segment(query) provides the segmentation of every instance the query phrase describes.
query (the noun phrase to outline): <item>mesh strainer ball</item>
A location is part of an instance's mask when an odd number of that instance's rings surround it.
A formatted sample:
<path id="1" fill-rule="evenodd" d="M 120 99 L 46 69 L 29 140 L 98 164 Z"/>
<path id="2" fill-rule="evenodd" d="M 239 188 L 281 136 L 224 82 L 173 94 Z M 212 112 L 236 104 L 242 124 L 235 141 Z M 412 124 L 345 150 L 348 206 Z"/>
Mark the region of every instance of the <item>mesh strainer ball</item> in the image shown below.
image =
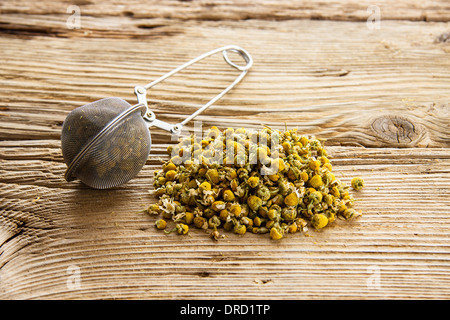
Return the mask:
<path id="1" fill-rule="evenodd" d="M 92 188 L 101 189 L 111 188 L 123 184 L 135 176 L 142 168 L 147 160 L 150 151 L 151 141 L 149 129 L 142 116 L 146 109 L 144 105 L 133 106 L 119 98 L 106 98 L 75 109 L 68 115 L 63 124 L 61 140 L 64 160 L 68 167 L 65 176 L 66 180 L 70 181 L 76 178 Z"/>
<path id="2" fill-rule="evenodd" d="M 125 183 L 137 175 L 148 159 L 151 143 L 149 128 L 153 126 L 170 132 L 175 135 L 179 135 L 183 126 L 192 119 L 214 103 L 241 81 L 248 71 L 252 64 L 252 58 L 245 50 L 237 46 L 229 45 L 206 53 L 182 65 L 156 80 L 145 86 L 138 86 L 134 88 L 138 99 L 138 104 L 134 106 L 119 98 L 106 98 L 75 109 L 68 115 L 63 124 L 61 138 L 63 158 L 68 167 L 65 176 L 67 181 L 78 179 L 90 187 L 97 189 L 105 189 L 114 187 Z M 173 125 L 157 119 L 152 111 L 148 107 L 146 96 L 146 90 L 192 64 L 217 52 L 222 52 L 225 61 L 231 66 L 241 71 L 240 75 L 222 92 L 180 123 Z M 245 66 L 238 65 L 231 61 L 228 56 L 227 51 L 238 53 L 246 62 Z"/>

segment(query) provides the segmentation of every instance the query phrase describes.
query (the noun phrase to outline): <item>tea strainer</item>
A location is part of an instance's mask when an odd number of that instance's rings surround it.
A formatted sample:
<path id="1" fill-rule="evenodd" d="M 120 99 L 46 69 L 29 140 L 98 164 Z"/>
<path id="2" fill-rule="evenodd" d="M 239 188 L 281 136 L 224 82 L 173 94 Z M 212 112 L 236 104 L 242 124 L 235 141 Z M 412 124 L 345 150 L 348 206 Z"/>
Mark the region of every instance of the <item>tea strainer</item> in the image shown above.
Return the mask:
<path id="1" fill-rule="evenodd" d="M 150 127 L 156 127 L 178 135 L 184 125 L 217 101 L 242 80 L 254 62 L 246 50 L 234 45 L 229 45 L 208 52 L 182 65 L 145 86 L 136 86 L 134 90 L 139 103 L 133 106 L 124 100 L 116 97 L 105 98 L 74 109 L 66 118 L 62 127 L 61 141 L 63 158 L 68 167 L 65 174 L 65 180 L 70 181 L 78 179 L 88 186 L 97 189 L 105 189 L 114 187 L 125 183 L 137 175 L 147 161 L 150 152 L 151 142 Z M 222 52 L 224 60 L 231 66 L 241 71 L 240 75 L 223 91 L 183 121 L 173 125 L 157 119 L 154 113 L 149 109 L 146 96 L 147 90 L 181 70 L 205 58 L 218 52 Z M 228 56 L 228 52 L 238 53 L 244 60 L 246 64 L 242 66 L 232 62 Z"/>

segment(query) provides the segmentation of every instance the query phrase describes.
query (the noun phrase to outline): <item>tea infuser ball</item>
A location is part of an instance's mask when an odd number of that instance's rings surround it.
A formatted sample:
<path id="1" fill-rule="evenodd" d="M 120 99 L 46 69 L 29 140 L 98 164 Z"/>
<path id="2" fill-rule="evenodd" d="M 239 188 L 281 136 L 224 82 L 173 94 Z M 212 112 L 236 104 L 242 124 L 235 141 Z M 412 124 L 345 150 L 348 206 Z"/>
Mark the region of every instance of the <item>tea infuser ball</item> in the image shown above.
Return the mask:
<path id="1" fill-rule="evenodd" d="M 108 189 L 125 183 L 137 175 L 147 161 L 151 147 L 151 138 L 149 128 L 153 126 L 170 132 L 174 134 L 179 134 L 183 126 L 218 100 L 242 80 L 247 73 L 253 62 L 251 56 L 243 49 L 235 45 L 231 45 L 210 51 L 182 65 L 147 85 L 134 87 L 139 104 L 133 106 L 124 100 L 119 98 L 113 97 L 102 99 L 77 108 L 70 112 L 62 125 L 61 142 L 63 158 L 68 167 L 65 174 L 65 180 L 70 181 L 77 179 L 92 188 L 99 189 Z M 210 101 L 180 123 L 173 125 L 156 119 L 155 115 L 148 107 L 146 91 L 153 86 L 192 64 L 218 52 L 222 52 L 223 57 L 228 64 L 242 72 L 235 81 Z M 238 53 L 247 63 L 243 66 L 236 64 L 229 59 L 228 52 Z"/>
<path id="2" fill-rule="evenodd" d="M 77 178 L 90 187 L 98 189 L 107 189 L 125 183 L 135 176 L 142 168 L 146 162 L 150 151 L 151 143 L 150 133 L 142 115 L 146 110 L 145 106 L 140 105 L 133 107 L 125 101 L 119 98 L 106 98 L 78 108 L 71 112 L 64 121 L 62 132 L 62 151 L 65 162 L 69 165 L 66 175 L 66 180 L 70 181 Z"/>

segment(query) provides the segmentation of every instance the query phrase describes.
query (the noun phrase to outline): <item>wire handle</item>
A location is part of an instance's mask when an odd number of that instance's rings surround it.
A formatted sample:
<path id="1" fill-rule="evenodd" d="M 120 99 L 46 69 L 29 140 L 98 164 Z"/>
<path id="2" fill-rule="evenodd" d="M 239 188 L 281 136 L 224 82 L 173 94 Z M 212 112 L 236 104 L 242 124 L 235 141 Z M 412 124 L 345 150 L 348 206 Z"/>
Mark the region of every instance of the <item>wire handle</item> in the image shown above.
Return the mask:
<path id="1" fill-rule="evenodd" d="M 135 86 L 135 92 L 139 104 L 143 104 L 147 107 L 147 111 L 143 116 L 149 127 L 154 126 L 173 133 L 175 134 L 179 134 L 183 126 L 205 110 L 221 98 L 244 78 L 253 63 L 252 58 L 248 52 L 240 47 L 235 45 L 227 45 L 229 46 L 222 47 L 203 54 L 192 60 L 180 66 L 168 73 L 148 84 L 144 86 Z M 155 115 L 148 107 L 146 95 L 147 90 L 185 68 L 201 60 L 218 52 L 222 52 L 224 60 L 231 66 L 242 72 L 231 84 L 215 97 L 212 99 L 183 121 L 177 124 L 173 125 L 167 123 L 156 119 Z M 238 53 L 245 61 L 246 65 L 240 65 L 236 64 L 229 59 L 228 54 L 229 51 Z"/>

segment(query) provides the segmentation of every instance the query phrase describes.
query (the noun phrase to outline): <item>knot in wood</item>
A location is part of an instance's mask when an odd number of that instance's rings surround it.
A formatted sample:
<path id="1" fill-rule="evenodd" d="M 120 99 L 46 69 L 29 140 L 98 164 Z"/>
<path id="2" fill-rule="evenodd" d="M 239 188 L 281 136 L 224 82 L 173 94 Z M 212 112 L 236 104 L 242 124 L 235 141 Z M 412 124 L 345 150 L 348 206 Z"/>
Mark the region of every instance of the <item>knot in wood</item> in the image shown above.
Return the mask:
<path id="1" fill-rule="evenodd" d="M 422 139 L 424 130 L 420 125 L 412 123 L 413 121 L 404 117 L 393 115 L 385 115 L 377 118 L 372 122 L 371 127 L 375 134 L 390 146 L 397 147 L 408 147 L 415 146 Z"/>

